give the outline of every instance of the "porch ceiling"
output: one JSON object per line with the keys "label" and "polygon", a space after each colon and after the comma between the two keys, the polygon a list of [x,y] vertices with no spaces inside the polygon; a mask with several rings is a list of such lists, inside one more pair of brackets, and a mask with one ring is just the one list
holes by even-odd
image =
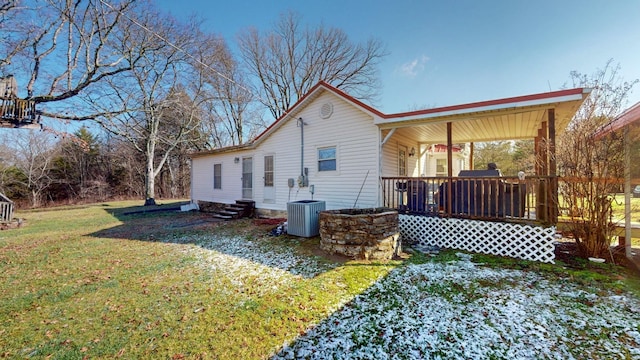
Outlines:
{"label": "porch ceiling", "polygon": [[382,129],[389,129],[396,128],[396,134],[414,139],[421,143],[447,143],[447,123],[452,122],[452,143],[459,143],[536,138],[543,121],[547,121],[547,109],[555,109],[556,132],[561,133],[566,127],[590,91],[590,89],[572,89],[556,92],[539,94],[523,97],[513,98],[441,108],[402,114],[380,120],[376,124]]}

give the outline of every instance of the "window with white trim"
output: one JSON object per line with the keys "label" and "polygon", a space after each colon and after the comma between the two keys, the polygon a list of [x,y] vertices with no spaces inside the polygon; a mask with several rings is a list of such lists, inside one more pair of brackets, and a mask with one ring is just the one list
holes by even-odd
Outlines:
{"label": "window with white trim", "polygon": [[327,171],[333,171],[337,170],[337,150],[335,146],[330,147],[318,148],[318,172]]}
{"label": "window with white trim", "polygon": [[447,159],[436,159],[436,176],[447,176],[448,174],[447,163]]}
{"label": "window with white trim", "polygon": [[218,163],[219,164],[214,164],[213,171],[213,188],[216,189],[222,189],[221,183],[222,175],[222,164]]}
{"label": "window with white trim", "polygon": [[273,187],[274,185],[274,156],[272,155],[266,155],[268,156],[264,156],[264,186]]}

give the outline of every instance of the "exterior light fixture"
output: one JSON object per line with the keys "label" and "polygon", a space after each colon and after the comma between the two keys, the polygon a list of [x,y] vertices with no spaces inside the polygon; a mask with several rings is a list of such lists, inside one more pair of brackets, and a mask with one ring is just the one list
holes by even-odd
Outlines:
{"label": "exterior light fixture", "polygon": [[240,160],[239,157],[235,157],[234,159],[234,163],[237,164],[238,164]]}
{"label": "exterior light fixture", "polygon": [[415,153],[416,151],[414,147],[413,146],[410,150],[409,155],[411,157],[415,156]]}

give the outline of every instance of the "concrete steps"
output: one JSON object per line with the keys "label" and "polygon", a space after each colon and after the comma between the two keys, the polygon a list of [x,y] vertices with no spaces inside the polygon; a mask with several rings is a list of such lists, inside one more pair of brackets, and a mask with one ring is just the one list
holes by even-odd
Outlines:
{"label": "concrete steps", "polygon": [[213,212],[212,217],[227,220],[231,220],[243,218],[248,217],[253,217],[255,212],[255,201],[249,200],[236,200],[235,204],[229,204],[225,205],[224,209]]}

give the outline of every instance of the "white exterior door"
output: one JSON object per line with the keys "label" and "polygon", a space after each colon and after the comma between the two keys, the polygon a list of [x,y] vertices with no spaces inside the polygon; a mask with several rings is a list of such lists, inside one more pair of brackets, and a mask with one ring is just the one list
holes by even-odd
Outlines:
{"label": "white exterior door", "polygon": [[251,157],[247,157],[242,159],[242,199],[253,199],[253,166]]}
{"label": "white exterior door", "polygon": [[398,151],[398,176],[407,176],[407,147],[405,146],[399,146]]}
{"label": "white exterior door", "polygon": [[264,177],[263,175],[264,183],[264,203],[275,203],[275,193],[274,180],[275,176],[274,171],[274,155],[265,155],[264,158]]}

